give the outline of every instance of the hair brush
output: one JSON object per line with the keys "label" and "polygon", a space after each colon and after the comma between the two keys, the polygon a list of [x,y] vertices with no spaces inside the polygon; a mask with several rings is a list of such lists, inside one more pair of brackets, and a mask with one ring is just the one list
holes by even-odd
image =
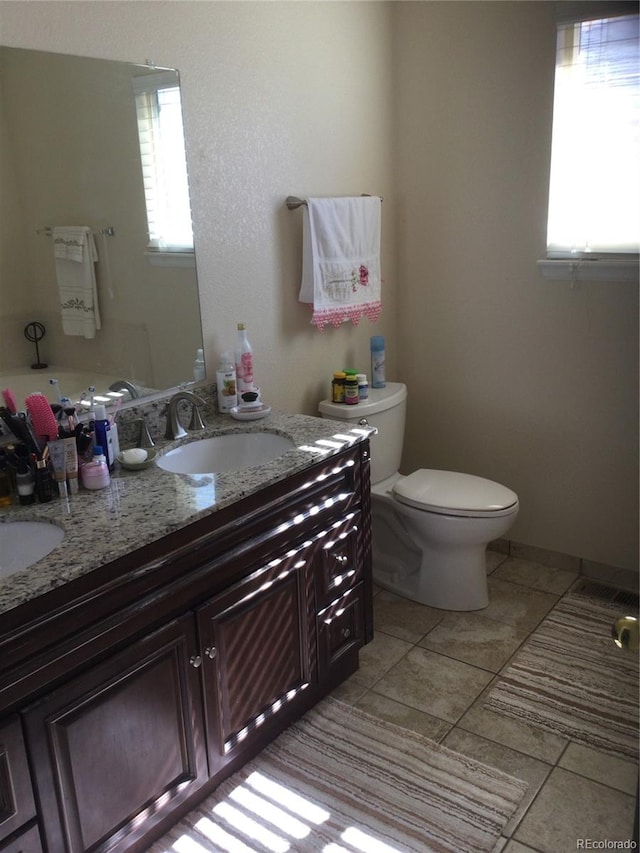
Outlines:
{"label": "hair brush", "polygon": [[58,423],[47,398],[42,393],[36,392],[26,396],[25,403],[33,427],[33,431],[37,437],[42,438],[46,441],[55,440],[58,434]]}
{"label": "hair brush", "polygon": [[2,391],[2,395],[6,408],[14,415],[17,411],[17,407],[15,395],[13,393],[8,387]]}

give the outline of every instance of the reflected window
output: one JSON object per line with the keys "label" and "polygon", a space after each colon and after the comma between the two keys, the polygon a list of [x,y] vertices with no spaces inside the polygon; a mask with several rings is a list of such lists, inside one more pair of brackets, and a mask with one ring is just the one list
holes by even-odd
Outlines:
{"label": "reflected window", "polygon": [[177,71],[164,70],[133,78],[132,82],[135,96],[148,228],[148,251],[150,256],[168,253],[193,253],[193,240],[180,91]]}

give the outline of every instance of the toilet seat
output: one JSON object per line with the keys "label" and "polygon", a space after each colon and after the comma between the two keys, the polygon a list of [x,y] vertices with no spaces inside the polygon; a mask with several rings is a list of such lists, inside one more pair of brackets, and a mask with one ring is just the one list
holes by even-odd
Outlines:
{"label": "toilet seat", "polygon": [[470,517],[502,516],[512,514],[518,507],[518,498],[515,492],[495,482],[476,476],[462,473],[429,469],[419,469],[407,476],[399,478],[392,490],[394,496],[399,502],[424,511],[447,515]]}

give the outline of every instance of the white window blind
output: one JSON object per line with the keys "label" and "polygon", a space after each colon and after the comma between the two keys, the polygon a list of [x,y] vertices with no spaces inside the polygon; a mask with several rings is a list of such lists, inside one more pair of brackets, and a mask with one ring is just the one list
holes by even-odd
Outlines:
{"label": "white window blind", "polygon": [[135,97],[149,237],[148,248],[150,252],[193,252],[193,239],[179,82],[177,72],[168,70],[132,78]]}
{"label": "white window blind", "polygon": [[631,257],[639,252],[640,230],[640,109],[639,18],[636,13],[618,16],[561,23],[558,28],[547,246],[548,258]]}

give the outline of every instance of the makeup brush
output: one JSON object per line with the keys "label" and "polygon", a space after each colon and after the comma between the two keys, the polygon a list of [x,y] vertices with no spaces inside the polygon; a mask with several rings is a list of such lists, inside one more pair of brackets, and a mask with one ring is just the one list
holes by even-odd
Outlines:
{"label": "makeup brush", "polygon": [[15,397],[11,389],[7,388],[2,391],[2,395],[6,408],[14,415],[17,411],[17,406]]}

